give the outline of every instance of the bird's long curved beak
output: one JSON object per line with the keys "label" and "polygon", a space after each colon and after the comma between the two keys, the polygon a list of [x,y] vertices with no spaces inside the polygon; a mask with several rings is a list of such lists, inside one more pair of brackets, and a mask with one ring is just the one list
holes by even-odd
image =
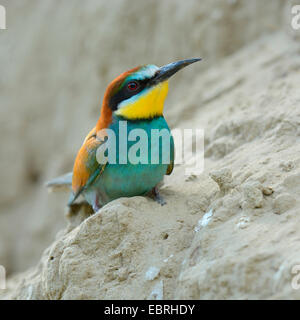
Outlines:
{"label": "bird's long curved beak", "polygon": [[165,65],[159,68],[155,75],[152,79],[151,81],[151,85],[156,84],[157,84],[164,81],[168,79],[177,72],[183,68],[191,64],[203,60],[200,58],[192,58],[194,59],[190,59],[182,60]]}

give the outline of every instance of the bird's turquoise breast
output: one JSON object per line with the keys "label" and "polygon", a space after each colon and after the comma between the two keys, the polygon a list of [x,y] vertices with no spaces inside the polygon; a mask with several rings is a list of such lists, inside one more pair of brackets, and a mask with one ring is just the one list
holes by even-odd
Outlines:
{"label": "bird's turquoise breast", "polygon": [[115,135],[116,139],[112,147],[116,150],[115,155],[116,163],[108,163],[105,168],[102,174],[96,181],[91,190],[94,189],[100,196],[99,202],[103,204],[120,197],[127,197],[145,194],[158,184],[166,173],[168,165],[174,159],[174,143],[168,126],[164,118],[160,117],[149,120],[127,121],[114,117],[112,123],[109,128]]}

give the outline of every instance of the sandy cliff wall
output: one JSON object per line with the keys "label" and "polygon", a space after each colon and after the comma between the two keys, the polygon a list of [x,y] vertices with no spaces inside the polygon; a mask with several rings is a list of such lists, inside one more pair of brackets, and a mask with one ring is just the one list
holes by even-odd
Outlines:
{"label": "sandy cliff wall", "polygon": [[[290,29],[290,2],[286,1],[146,1],[137,1],[133,7],[131,1],[115,1],[113,5],[103,1],[81,1],[63,2],[45,1],[0,2],[7,7],[8,29],[0,34],[0,91],[2,151],[0,155],[1,166],[0,205],[0,264],[5,265],[9,273],[24,270],[38,261],[42,252],[54,239],[56,232],[65,227],[64,211],[67,195],[48,195],[43,187],[43,181],[69,170],[83,138],[98,117],[101,98],[106,84],[123,70],[141,63],[163,64],[184,57],[201,56],[205,59],[197,74],[191,70],[178,75],[171,83],[165,114],[172,127],[205,127],[206,161],[205,173],[197,178],[184,176],[180,167],[167,180],[163,190],[169,206],[161,208],[145,199],[118,200],[71,231],[78,221],[64,231],[44,254],[38,268],[17,277],[8,284],[14,289],[6,293],[8,297],[51,298],[118,298],[121,292],[128,297],[134,292],[146,298],[163,294],[164,298],[196,298],[297,297],[297,291],[292,290],[290,267],[299,262],[297,237],[299,202],[299,92],[296,85],[299,81],[299,35]],[[203,216],[211,210],[213,214],[205,227],[201,224]],[[149,269],[155,274],[154,280],[146,280]],[[100,282],[105,290],[97,291],[95,286]],[[23,284],[16,285],[22,277],[27,278]],[[120,226],[114,219],[117,213]]]}

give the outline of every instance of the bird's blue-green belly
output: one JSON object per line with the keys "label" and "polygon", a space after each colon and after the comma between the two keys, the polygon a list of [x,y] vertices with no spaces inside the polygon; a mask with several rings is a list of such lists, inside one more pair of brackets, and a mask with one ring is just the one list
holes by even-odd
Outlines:
{"label": "bird's blue-green belly", "polygon": [[95,187],[103,192],[107,196],[109,201],[121,197],[128,197],[145,194],[158,184],[163,178],[166,172],[167,168],[167,164],[150,165],[140,164],[134,165],[130,164],[124,165],[114,164],[116,165],[108,165],[103,173],[102,178],[97,181]]}
{"label": "bird's blue-green belly", "polygon": [[[163,156],[163,149],[166,149],[161,140],[156,145],[151,142],[151,129],[166,129],[169,133],[169,128],[164,118],[160,117],[149,121],[127,122],[127,137],[133,129],[142,129],[148,135],[146,153],[142,152],[142,147],[137,155],[142,159],[142,163],[133,164],[128,157],[131,148],[135,145],[138,140],[131,141],[127,141],[126,155],[127,159],[126,164],[120,164],[119,143],[120,136],[119,127],[119,119],[114,121],[110,127],[116,134],[116,164],[108,163],[100,177],[94,183],[89,189],[85,191],[85,197],[91,204],[97,196],[97,202],[101,205],[118,198],[123,197],[131,197],[145,194],[157,185],[163,178],[166,173],[169,164],[172,160],[174,156],[174,149],[173,140],[171,136],[169,150],[164,150],[170,153],[168,162]],[[157,154],[158,163],[153,164],[153,154]],[[157,152],[151,152],[153,147]]]}

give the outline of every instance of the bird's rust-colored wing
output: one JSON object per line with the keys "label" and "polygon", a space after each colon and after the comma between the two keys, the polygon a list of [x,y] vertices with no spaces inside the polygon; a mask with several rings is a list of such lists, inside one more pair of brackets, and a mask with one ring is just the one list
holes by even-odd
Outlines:
{"label": "bird's rust-colored wing", "polygon": [[87,136],[76,157],[73,169],[72,185],[73,197],[72,196],[69,202],[69,205],[73,203],[78,197],[84,189],[94,182],[94,181],[102,171],[104,165],[98,163],[96,158],[96,154],[98,147],[104,142],[98,139],[96,133],[96,128],[93,128]]}

